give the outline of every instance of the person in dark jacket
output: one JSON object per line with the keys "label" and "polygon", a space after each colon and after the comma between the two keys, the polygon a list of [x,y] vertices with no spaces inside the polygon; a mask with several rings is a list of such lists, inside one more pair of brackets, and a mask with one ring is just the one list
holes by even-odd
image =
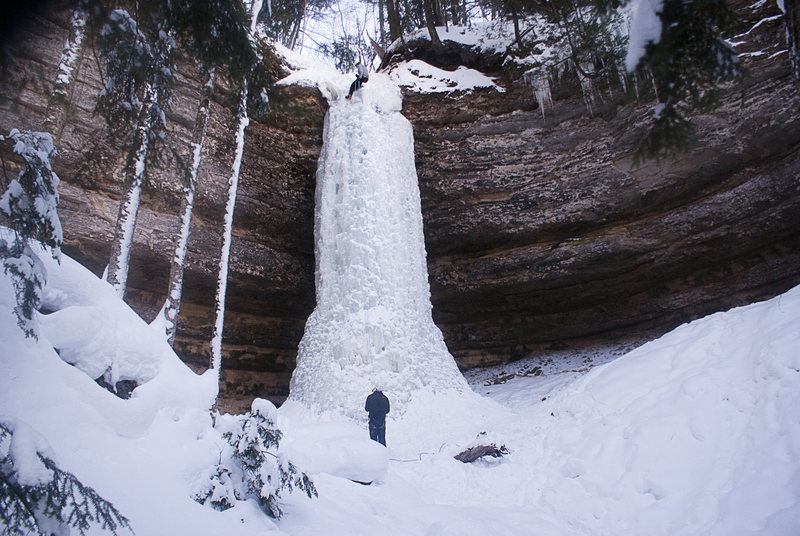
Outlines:
{"label": "person in dark jacket", "polygon": [[371,394],[366,398],[365,409],[369,414],[369,428],[370,438],[386,446],[385,435],[385,418],[390,410],[390,404],[388,398],[379,390],[376,387]]}
{"label": "person in dark jacket", "polygon": [[350,86],[348,95],[345,98],[350,99],[355,91],[361,88],[364,83],[368,81],[369,78],[367,69],[362,63],[358,63],[357,68],[356,76],[356,80]]}

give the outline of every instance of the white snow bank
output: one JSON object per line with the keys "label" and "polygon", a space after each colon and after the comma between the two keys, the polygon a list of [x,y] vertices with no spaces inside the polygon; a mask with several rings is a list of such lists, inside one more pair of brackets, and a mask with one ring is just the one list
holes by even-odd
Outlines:
{"label": "white snow bank", "polygon": [[[217,388],[208,375],[198,376],[181,363],[171,350],[157,350],[155,376],[135,390],[130,400],[122,400],[99,386],[81,370],[64,362],[50,344],[46,328],[38,341],[27,339],[17,325],[13,311],[15,296],[9,277],[0,270],[0,337],[4,349],[0,356],[0,419],[5,425],[14,424],[15,466],[23,468],[27,480],[46,477],[33,461],[37,452],[42,452],[109,501],[130,521],[136,535],[186,534],[214,536],[220,534],[245,535],[278,528],[253,503],[241,503],[224,514],[202,506],[190,499],[195,477],[217,463],[224,441],[213,428],[209,411]],[[126,357],[139,336],[146,347],[158,349],[163,336],[151,330],[120,300],[114,297],[109,286],[63,254],[61,265],[50,261],[45,251],[41,258],[47,263],[48,283],[46,291],[48,306],[81,310],[95,308],[118,322],[116,357],[119,366],[126,367]],[[67,328],[60,326],[62,338],[69,338]],[[63,312],[64,320],[74,321],[69,311]],[[103,534],[93,529],[88,534]],[[132,362],[140,359],[134,352]],[[77,328],[83,338],[83,327]]]}
{"label": "white snow bank", "polygon": [[409,60],[392,66],[388,74],[395,83],[412,91],[423,93],[430,93],[460,91],[470,91],[477,88],[492,88],[500,92],[506,91],[501,87],[496,85],[493,79],[476,70],[462,66],[454,71],[447,71],[430,65],[420,60]]}
{"label": "white snow bank", "polygon": [[313,476],[319,473],[324,473],[363,483],[383,482],[388,467],[389,459],[388,450],[382,445],[370,439],[367,435],[363,426],[359,426],[350,421],[334,421],[309,424],[292,428],[285,423],[286,440],[281,444],[282,448],[293,461],[307,473]]}
{"label": "white snow bank", "polygon": [[132,394],[132,403],[150,407],[150,414],[165,406],[191,407],[201,409],[210,408],[216,397],[218,386],[209,378],[196,375],[182,363],[162,337],[152,336],[158,331],[146,323],[118,297],[112,287],[69,257],[63,257],[60,264],[44,252],[40,257],[45,264],[48,276],[42,299],[42,309],[54,312],[39,316],[43,340],[59,351],[60,357],[94,379],[104,376],[112,386],[119,380],[134,380],[140,385]]}
{"label": "white snow bank", "polygon": [[800,357],[799,349],[800,287],[770,301],[717,314],[684,326],[606,366],[596,368],[546,405],[565,433],[548,435],[547,451],[564,459],[563,473],[580,485],[552,487],[547,501],[555,506],[566,500],[591,500],[596,504],[592,517],[601,519],[617,534],[634,534],[657,526],[665,534],[696,533],[701,526],[704,534],[788,534],[786,527],[800,527]]}

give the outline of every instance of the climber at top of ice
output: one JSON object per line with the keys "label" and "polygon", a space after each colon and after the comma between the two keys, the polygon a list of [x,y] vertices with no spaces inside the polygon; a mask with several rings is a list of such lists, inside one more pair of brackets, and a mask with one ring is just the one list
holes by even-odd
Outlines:
{"label": "climber at top of ice", "polygon": [[350,86],[348,94],[345,98],[350,99],[355,91],[359,89],[362,85],[368,81],[369,77],[367,69],[365,65],[359,62],[356,67],[356,78]]}

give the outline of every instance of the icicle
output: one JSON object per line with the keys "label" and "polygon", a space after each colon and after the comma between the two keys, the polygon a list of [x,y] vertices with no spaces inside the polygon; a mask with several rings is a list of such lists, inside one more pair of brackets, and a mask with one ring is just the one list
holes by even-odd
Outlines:
{"label": "icicle", "polygon": [[627,94],[628,90],[628,81],[626,71],[622,63],[618,63],[616,67],[620,83],[623,89],[623,92]]}
{"label": "icicle", "polygon": [[579,69],[576,65],[576,70],[580,83],[584,101],[587,107],[589,114],[593,115],[593,105],[595,101],[595,91],[594,84],[591,78],[583,75],[581,70],[582,69],[586,71],[587,67],[591,70],[591,66],[580,65],[581,69]]}
{"label": "icicle", "polygon": [[532,80],[533,91],[541,111],[543,119],[545,118],[545,105],[549,106],[552,110],[553,104],[551,92],[550,78],[546,77],[540,76]]}

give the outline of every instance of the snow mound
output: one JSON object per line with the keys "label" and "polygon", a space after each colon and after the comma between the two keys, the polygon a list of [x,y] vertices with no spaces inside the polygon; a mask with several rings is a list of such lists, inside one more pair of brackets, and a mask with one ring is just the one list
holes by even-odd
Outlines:
{"label": "snow mound", "polygon": [[477,88],[492,88],[503,93],[504,89],[496,85],[493,79],[476,70],[462,66],[454,71],[447,71],[430,65],[423,61],[417,59],[401,62],[391,67],[389,75],[395,83],[412,91],[423,93],[434,93],[458,91],[470,91]]}
{"label": "snow mound", "polygon": [[94,379],[104,377],[112,386],[121,380],[134,380],[140,387],[132,392],[135,399],[145,391],[160,390],[158,386],[144,387],[162,373],[169,377],[176,375],[185,379],[187,388],[162,392],[175,405],[209,408],[216,397],[217,387],[210,382],[197,376],[182,363],[162,337],[155,336],[158,331],[146,323],[118,297],[112,287],[69,257],[64,256],[60,264],[47,255],[41,254],[48,276],[42,299],[41,309],[53,312],[39,316],[43,337],[58,351],[61,358]]}
{"label": "snow mound", "polygon": [[[192,480],[217,463],[223,440],[213,428],[209,410],[218,389],[210,374],[199,376],[186,367],[163,341],[163,334],[150,329],[105,283],[64,254],[60,266],[43,250],[40,256],[47,267],[48,281],[44,292],[47,309],[60,312],[65,323],[54,330],[43,318],[40,340],[27,339],[17,325],[13,311],[15,297],[11,279],[0,271],[0,338],[5,348],[0,354],[0,422],[14,433],[12,442],[0,443],[0,456],[9,451],[29,483],[46,477],[35,453],[42,452],[110,502],[129,519],[136,534],[147,535],[191,533],[197,535],[232,534],[244,535],[277,528],[252,502],[241,503],[222,514],[191,500]],[[116,319],[115,363],[123,370],[132,369],[140,380],[152,375],[150,380],[136,388],[130,400],[122,400],[96,384],[85,372],[67,363],[55,352],[49,337],[58,331],[58,336],[69,339],[68,324],[79,327],[71,343],[87,337],[78,312],[90,318],[100,316]],[[126,356],[141,342],[156,352],[145,367],[140,362],[141,357],[133,352],[130,365]],[[77,362],[86,364],[75,345]]]}
{"label": "snow mound", "polygon": [[666,534],[696,534],[701,526],[703,534],[789,534],[787,526],[800,527],[800,363],[798,318],[800,314],[800,287],[767,302],[719,313],[681,327],[611,363],[594,369],[547,403],[559,425],[547,432],[547,454],[559,457],[564,476],[575,480],[579,486],[551,485],[547,500],[552,506],[591,499],[597,505],[592,517],[601,519],[614,534],[635,534],[656,526]]}
{"label": "snow mound", "polygon": [[290,387],[290,400],[300,401],[320,411],[334,411],[363,420],[363,400],[379,384],[392,402],[393,411],[402,412],[415,391],[469,390],[432,319],[418,184],[414,159],[412,126],[399,112],[402,103],[399,90],[386,75],[376,74],[349,100],[333,100],[325,120],[323,149],[318,163],[315,222],[316,285],[317,306],[307,321]]}
{"label": "snow mound", "polygon": [[287,438],[282,444],[282,448],[293,461],[306,472],[312,475],[323,473],[363,483],[380,482],[384,481],[389,462],[389,451],[382,445],[368,438],[364,427],[355,425],[350,421],[325,422],[295,427],[287,430]]}

